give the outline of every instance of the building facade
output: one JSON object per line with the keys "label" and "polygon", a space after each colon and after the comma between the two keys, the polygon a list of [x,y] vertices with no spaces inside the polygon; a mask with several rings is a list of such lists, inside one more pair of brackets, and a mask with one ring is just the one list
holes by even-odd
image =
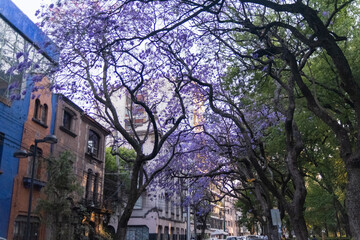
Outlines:
{"label": "building facade", "polygon": [[[183,213],[184,209],[181,208],[180,199],[178,196],[169,196],[164,189],[147,189],[140,197],[134,206],[133,211],[128,223],[127,236],[128,240],[176,240],[185,239],[186,229],[185,217]],[[134,134],[134,130],[138,136],[145,139],[143,149],[145,153],[149,153],[153,150],[154,138],[151,129],[147,129],[149,121],[145,110],[137,105],[133,104],[129,96],[125,92],[122,98],[114,99],[114,104],[116,105],[119,119],[127,131]],[[118,220],[122,210],[119,206],[114,212],[110,220],[109,227],[114,233],[117,228]],[[137,95],[138,100],[143,100],[147,97],[145,93]],[[156,107],[160,110],[165,107],[164,103]],[[151,165],[153,161],[150,161],[146,164]],[[113,133],[115,137],[118,134]]]}
{"label": "building facade", "polygon": [[[19,170],[19,159],[13,157],[13,153],[22,147],[22,135],[25,123],[28,118],[29,103],[31,95],[31,91],[25,91],[31,87],[29,71],[14,71],[13,74],[9,74],[11,68],[15,66],[24,65],[25,61],[29,59],[36,61],[41,65],[45,62],[57,62],[57,56],[56,47],[52,45],[44,33],[33,23],[9,0],[0,0],[0,101],[0,200],[0,237],[7,238],[10,225],[10,214],[11,204],[13,196],[14,180]],[[38,48],[42,50],[40,54]]]}
{"label": "building facade", "polygon": [[[83,189],[83,195],[78,197],[77,199],[73,199],[74,203],[74,207],[82,206],[86,208],[87,216],[82,219],[85,226],[85,230],[84,234],[88,236],[93,232],[100,235],[104,232],[103,225],[103,220],[108,213],[103,204],[103,191],[104,181],[105,159],[105,138],[110,132],[88,115],[79,107],[65,96],[54,94],[52,100],[53,109],[52,114],[53,124],[51,127],[51,133],[57,136],[58,140],[57,144],[53,146],[53,155],[58,156],[65,151],[69,151],[74,154],[73,165],[73,170],[79,182]],[[48,236],[46,239],[50,239]]]}
{"label": "building facade", "polygon": [[[51,145],[44,143],[37,146],[37,156],[33,170],[32,166],[33,157],[31,156],[19,159],[19,165],[17,174],[14,179],[9,225],[8,232],[8,240],[26,239],[25,238],[27,220],[28,202],[24,199],[29,199],[29,190],[32,171],[34,172],[34,177],[32,199],[32,209],[30,221],[30,235],[32,239],[44,239],[45,235],[45,227],[41,224],[40,217],[35,213],[36,203],[40,197],[44,198],[44,197],[40,190],[45,186],[47,181],[46,162],[43,157],[50,157]],[[21,147],[28,152],[34,152],[34,139],[41,139],[50,134],[51,116],[52,107],[51,102],[51,92],[49,92],[48,88],[45,87],[35,93],[39,96],[38,97],[30,100],[28,115],[23,129]],[[37,84],[38,87],[49,82],[45,77],[42,82]]]}

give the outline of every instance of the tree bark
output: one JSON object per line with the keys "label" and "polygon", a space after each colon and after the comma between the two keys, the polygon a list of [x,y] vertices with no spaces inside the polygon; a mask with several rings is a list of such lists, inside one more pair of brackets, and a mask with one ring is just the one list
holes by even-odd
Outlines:
{"label": "tree bark", "polygon": [[360,239],[360,202],[359,204],[360,194],[359,188],[360,184],[360,173],[359,158],[359,154],[354,154],[347,162],[346,166],[348,179],[347,192],[346,201],[346,205],[348,212],[350,227],[353,239]]}
{"label": "tree bark", "polygon": [[117,227],[117,231],[115,237],[116,240],[124,240],[126,239],[127,227],[128,222],[132,214],[132,210],[135,203],[130,203],[129,201],[127,205],[124,210],[124,211],[119,218],[118,224]]}

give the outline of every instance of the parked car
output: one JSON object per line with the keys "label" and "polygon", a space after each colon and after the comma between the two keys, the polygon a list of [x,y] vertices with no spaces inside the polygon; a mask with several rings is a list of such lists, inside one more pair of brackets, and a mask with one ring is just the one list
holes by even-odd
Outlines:
{"label": "parked car", "polygon": [[235,236],[229,236],[225,239],[228,240],[237,240],[239,239]]}
{"label": "parked car", "polygon": [[247,240],[246,236],[237,236],[237,240]]}
{"label": "parked car", "polygon": [[225,239],[228,240],[247,240],[246,236],[229,236]]}
{"label": "parked car", "polygon": [[248,235],[247,237],[246,235],[246,240],[264,240],[264,236],[254,235]]}

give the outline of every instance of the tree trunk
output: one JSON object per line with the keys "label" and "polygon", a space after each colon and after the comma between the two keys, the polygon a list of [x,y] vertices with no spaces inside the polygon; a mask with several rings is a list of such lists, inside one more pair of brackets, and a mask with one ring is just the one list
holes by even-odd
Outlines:
{"label": "tree trunk", "polygon": [[268,236],[268,240],[278,240],[278,229],[277,227],[272,225],[272,221],[268,219],[265,224],[264,227],[264,235]]}
{"label": "tree trunk", "polygon": [[[132,213],[132,207],[130,208],[129,204],[130,203],[128,203],[124,211],[119,218],[119,221],[117,227],[117,231],[115,236],[115,240],[124,240],[126,239],[127,225]],[[133,206],[135,204],[130,204],[131,205]]]}
{"label": "tree trunk", "polygon": [[143,157],[142,155],[138,153],[136,161],[133,166],[131,174],[131,178],[130,187],[128,195],[127,203],[122,214],[119,217],[119,219],[117,227],[117,231],[115,236],[115,240],[125,240],[126,236],[128,222],[132,214],[134,206],[135,206],[136,202],[141,195],[141,193],[145,190],[144,186],[140,186],[142,183],[142,162],[141,158]]}
{"label": "tree trunk", "polygon": [[359,189],[360,183],[360,157],[354,157],[349,160],[346,165],[347,169],[348,182],[347,189],[346,202],[348,213],[349,219],[349,223],[353,239],[360,239],[360,200],[359,202],[360,197],[360,193]]}
{"label": "tree trunk", "polygon": [[203,221],[201,229],[200,239],[198,240],[202,240],[205,239],[205,233],[207,226],[206,225],[206,221]]}
{"label": "tree trunk", "polygon": [[308,235],[306,223],[304,219],[303,213],[304,212],[298,209],[294,208],[293,209],[288,211],[289,215],[289,218],[293,229],[297,240],[308,240]]}
{"label": "tree trunk", "polygon": [[254,184],[255,190],[255,196],[258,201],[259,201],[261,207],[262,213],[262,217],[263,215],[266,219],[265,223],[264,221],[263,223],[263,227],[264,231],[263,234],[267,235],[269,240],[276,240],[278,239],[277,228],[274,229],[273,225],[272,224],[271,214],[271,210],[273,207],[268,192],[263,188],[261,184],[257,183]]}

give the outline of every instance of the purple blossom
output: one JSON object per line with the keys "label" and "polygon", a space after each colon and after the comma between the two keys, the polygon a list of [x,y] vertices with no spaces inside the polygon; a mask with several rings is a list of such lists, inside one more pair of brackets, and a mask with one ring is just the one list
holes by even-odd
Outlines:
{"label": "purple blossom", "polygon": [[13,101],[17,98],[17,95],[16,94],[12,94],[11,96],[10,94],[10,100]]}
{"label": "purple blossom", "polygon": [[18,59],[25,54],[22,52],[18,52],[16,55],[17,60]]}
{"label": "purple blossom", "polygon": [[32,81],[35,82],[41,82],[43,78],[43,76],[41,75],[36,75],[32,77]]}
{"label": "purple blossom", "polygon": [[14,82],[12,83],[8,86],[8,90],[10,91],[14,89],[19,87],[19,83],[18,82]]}

